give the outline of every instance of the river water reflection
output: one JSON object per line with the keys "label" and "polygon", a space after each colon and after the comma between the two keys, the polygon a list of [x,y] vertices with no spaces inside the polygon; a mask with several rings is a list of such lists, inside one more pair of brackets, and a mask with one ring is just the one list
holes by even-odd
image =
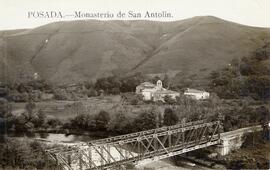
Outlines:
{"label": "river water reflection", "polygon": [[8,134],[8,137],[21,138],[39,139],[44,140],[55,142],[65,142],[69,143],[78,142],[85,142],[90,141],[96,139],[95,137],[84,135],[69,135],[58,133],[27,133],[25,134]]}
{"label": "river water reflection", "polygon": [[40,139],[38,138],[45,139],[51,141],[68,142],[86,142],[94,139],[94,137],[83,135],[68,135],[64,134],[48,133],[35,133],[35,137],[33,138]]}

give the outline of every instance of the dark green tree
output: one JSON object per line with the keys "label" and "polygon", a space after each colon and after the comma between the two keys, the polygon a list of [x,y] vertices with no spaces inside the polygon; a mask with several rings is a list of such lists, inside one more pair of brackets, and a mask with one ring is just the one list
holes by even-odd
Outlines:
{"label": "dark green tree", "polygon": [[140,131],[144,130],[153,129],[157,127],[155,126],[159,123],[155,122],[157,121],[156,114],[153,112],[142,112],[134,121],[133,123],[134,131]]}
{"label": "dark green tree", "polygon": [[166,73],[162,81],[162,83],[164,88],[169,88],[170,84],[170,80],[168,75]]}
{"label": "dark green tree", "polygon": [[176,113],[170,108],[166,108],[164,111],[164,118],[163,123],[165,126],[169,126],[177,124],[177,123],[179,120],[179,119]]}
{"label": "dark green tree", "polygon": [[107,126],[110,120],[110,116],[108,112],[102,110],[102,111],[99,112],[99,114],[97,114],[95,118],[96,122],[96,126],[98,130],[106,130],[107,128]]}
{"label": "dark green tree", "polygon": [[264,100],[270,98],[270,76],[264,75],[260,76],[250,76],[247,81],[248,91],[256,95],[255,97],[258,99],[260,99]]}
{"label": "dark green tree", "polygon": [[108,130],[114,132],[118,134],[123,134],[131,132],[130,126],[130,122],[128,118],[124,115],[125,114],[120,112],[115,115],[113,119],[112,118],[108,125]]}

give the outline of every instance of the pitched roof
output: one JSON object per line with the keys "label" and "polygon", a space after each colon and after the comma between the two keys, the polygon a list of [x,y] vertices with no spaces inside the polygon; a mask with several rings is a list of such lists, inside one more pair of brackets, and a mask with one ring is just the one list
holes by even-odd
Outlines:
{"label": "pitched roof", "polygon": [[138,86],[150,87],[154,87],[156,86],[152,83],[148,82],[143,82],[145,83],[142,83]]}
{"label": "pitched roof", "polygon": [[186,88],[188,89],[184,92],[187,93],[202,93],[206,91],[202,91],[194,89]]}

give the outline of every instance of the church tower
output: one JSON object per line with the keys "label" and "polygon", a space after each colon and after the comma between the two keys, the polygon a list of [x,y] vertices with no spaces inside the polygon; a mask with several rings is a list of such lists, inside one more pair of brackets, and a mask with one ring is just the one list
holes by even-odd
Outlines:
{"label": "church tower", "polygon": [[162,90],[163,86],[162,88],[162,81],[160,80],[158,80],[156,84],[157,91],[158,90]]}

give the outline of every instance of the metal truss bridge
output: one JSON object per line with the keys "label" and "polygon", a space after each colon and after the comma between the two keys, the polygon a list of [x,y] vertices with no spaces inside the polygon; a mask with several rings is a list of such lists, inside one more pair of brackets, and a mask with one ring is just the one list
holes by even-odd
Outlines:
{"label": "metal truss bridge", "polygon": [[187,123],[153,129],[139,132],[92,141],[86,143],[69,146],[63,146],[52,149],[46,151],[50,159],[56,162],[57,166],[62,169],[71,170],[78,169],[82,170],[87,169],[115,169],[119,168],[123,165],[133,163],[137,163],[148,160],[152,161],[166,158],[198,149],[218,144],[220,141],[220,121],[209,122],[201,121],[196,121]]}

